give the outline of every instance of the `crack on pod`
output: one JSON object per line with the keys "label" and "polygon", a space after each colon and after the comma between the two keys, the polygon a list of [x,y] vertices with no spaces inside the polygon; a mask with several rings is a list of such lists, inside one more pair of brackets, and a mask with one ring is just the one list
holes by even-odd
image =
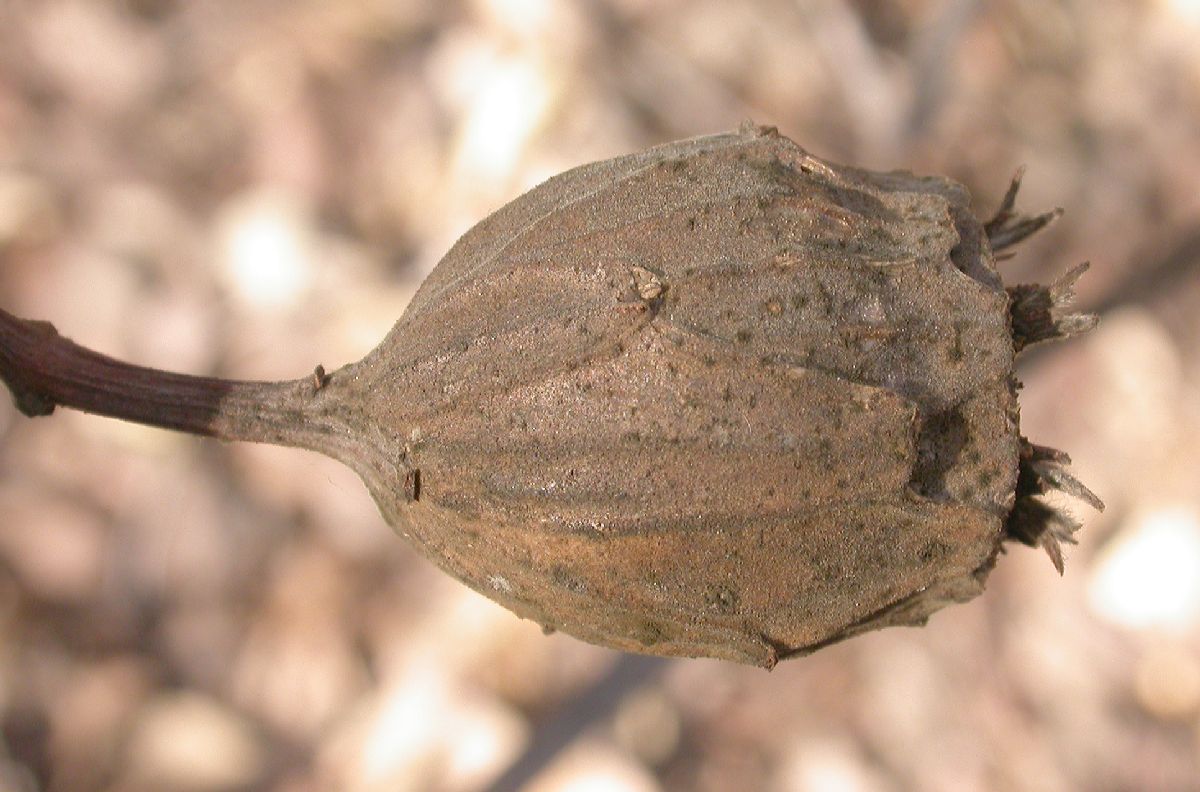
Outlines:
{"label": "crack on pod", "polygon": [[949,500],[951,496],[946,487],[946,475],[957,463],[969,439],[969,428],[960,408],[956,407],[925,417],[917,414],[915,443],[916,456],[909,485],[914,491],[927,498],[938,501]]}
{"label": "crack on pod", "polygon": [[[916,602],[926,593],[929,587],[923,587],[917,590],[896,598],[857,620],[836,633],[813,643],[792,647],[763,638],[775,652],[774,661],[808,655],[821,649],[848,639],[862,633],[878,628],[884,620]],[[916,623],[923,624],[929,614],[925,614]]]}
{"label": "crack on pod", "polygon": [[406,471],[403,482],[403,492],[405,503],[413,503],[419,501],[421,496],[421,472],[419,468],[412,468]]}

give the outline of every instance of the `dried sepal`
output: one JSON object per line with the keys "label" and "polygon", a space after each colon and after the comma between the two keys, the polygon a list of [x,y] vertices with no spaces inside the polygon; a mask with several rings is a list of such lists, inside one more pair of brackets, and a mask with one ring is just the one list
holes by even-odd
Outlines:
{"label": "dried sepal", "polygon": [[1014,348],[1019,352],[1031,345],[1042,341],[1065,338],[1090,330],[1098,323],[1096,314],[1073,312],[1068,309],[1075,296],[1074,285],[1079,278],[1090,266],[1089,262],[1085,262],[1072,269],[1048,286],[1037,284],[1022,284],[1009,288]]}
{"label": "dried sepal", "polygon": [[997,211],[993,217],[983,225],[994,254],[1014,245],[1034,234],[1059,217],[1064,211],[1060,208],[1038,215],[1026,216],[1015,213],[1015,201],[1024,173],[1024,166],[1016,171]]}
{"label": "dried sepal", "polygon": [[1066,453],[1052,448],[1031,443],[1022,437],[1015,505],[1006,524],[1009,538],[1031,546],[1044,548],[1060,575],[1065,571],[1061,547],[1063,543],[1076,544],[1074,535],[1082,526],[1069,512],[1045,502],[1041,497],[1056,490],[1080,499],[1102,512],[1104,505],[1100,498],[1065,469],[1071,460]]}

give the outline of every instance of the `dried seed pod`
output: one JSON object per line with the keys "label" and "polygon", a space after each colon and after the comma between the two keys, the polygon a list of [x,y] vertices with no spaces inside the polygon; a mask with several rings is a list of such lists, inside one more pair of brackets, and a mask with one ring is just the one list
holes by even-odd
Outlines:
{"label": "dried seed pod", "polygon": [[[447,572],[521,615],[601,645],[656,654],[718,657],[766,666],[870,629],[923,622],[934,610],[978,595],[1005,539],[1043,546],[1061,570],[1060,541],[1069,541],[1078,525],[1037,498],[1055,487],[1101,507],[1099,500],[1065,471],[1066,455],[1025,442],[1020,433],[1013,357],[1029,343],[1079,332],[1095,321],[1066,309],[1077,270],[1053,286],[1005,287],[993,266],[993,252],[1034,232],[1053,216],[1014,216],[1015,180],[997,216],[985,225],[972,214],[965,189],[947,179],[865,171],[822,161],[770,129],[747,127],[735,133],[683,141],[563,173],[506,206],[469,231],[430,275],[393,330],[363,361],[291,384],[227,383],[208,414],[189,423],[174,413],[153,422],[210,434],[312,447],[358,470],[389,522]],[[57,403],[116,413],[50,393],[47,383],[13,374],[11,363],[0,370],[31,413]]]}

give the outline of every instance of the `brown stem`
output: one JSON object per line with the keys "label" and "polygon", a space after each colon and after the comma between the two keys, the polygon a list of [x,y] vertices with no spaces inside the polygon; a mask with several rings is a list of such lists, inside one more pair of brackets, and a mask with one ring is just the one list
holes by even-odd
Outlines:
{"label": "brown stem", "polygon": [[239,381],[179,374],[128,364],[91,351],[59,335],[50,323],[20,319],[0,309],[0,377],[12,391],[17,407],[28,416],[49,415],[57,405],[129,421],[223,439],[253,441],[308,448],[328,453],[342,444],[348,431],[331,401],[320,397],[329,377],[319,368],[312,378],[281,382]]}

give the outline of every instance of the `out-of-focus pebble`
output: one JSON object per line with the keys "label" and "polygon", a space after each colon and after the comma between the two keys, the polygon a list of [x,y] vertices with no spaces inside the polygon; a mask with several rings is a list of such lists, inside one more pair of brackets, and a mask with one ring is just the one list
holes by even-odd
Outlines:
{"label": "out-of-focus pebble", "polygon": [[44,181],[29,174],[0,167],[0,246],[16,243],[34,243],[52,238],[59,228],[61,217],[49,185]]}
{"label": "out-of-focus pebble", "polygon": [[662,765],[674,755],[678,748],[682,732],[682,723],[680,713],[674,702],[658,687],[649,687],[631,694],[619,707],[614,720],[614,730],[617,742],[626,752],[641,759],[647,766],[654,767]]}
{"label": "out-of-focus pebble", "polygon": [[311,287],[315,268],[311,220],[308,210],[295,194],[264,188],[232,198],[223,208],[218,222],[221,256],[221,274],[225,287],[234,298],[247,307],[262,310],[295,309]]}
{"label": "out-of-focus pebble", "polygon": [[187,254],[193,252],[198,240],[196,224],[162,187],[146,182],[132,180],[109,185],[89,196],[85,231],[93,244],[113,255],[136,260],[138,264],[148,268],[150,274],[162,278],[179,277],[173,270]]}
{"label": "out-of-focus pebble", "polygon": [[1179,406],[1183,379],[1183,363],[1181,352],[1159,322],[1147,310],[1129,309],[1108,315],[1088,340],[1089,347],[1100,358],[1098,390],[1093,408],[1106,417],[1102,427],[1121,447],[1134,451],[1154,451],[1157,437],[1168,434]]}
{"label": "out-of-focus pebble", "polygon": [[353,623],[346,623],[352,613],[347,599],[351,592],[349,572],[330,554],[314,544],[294,547],[277,560],[268,583],[267,599],[247,636],[243,636],[230,681],[234,700],[284,732],[311,739],[349,703],[358,697],[366,682],[367,670],[351,644]]}
{"label": "out-of-focus pebble", "polygon": [[1160,628],[1182,632],[1194,631],[1200,623],[1200,522],[1193,509],[1180,507],[1158,509],[1133,515],[1103,552],[1097,562],[1091,577],[1089,594],[1092,607],[1102,618],[1112,623],[1135,629]]}
{"label": "out-of-focus pebble", "polygon": [[526,729],[518,716],[488,698],[455,689],[446,673],[424,661],[415,658],[391,684],[385,684],[342,723],[321,758],[323,771],[331,774],[327,783],[350,792],[415,792],[433,788],[465,792],[480,788],[486,780],[496,775],[516,755],[524,741]]}
{"label": "out-of-focus pebble", "polygon": [[104,525],[100,516],[81,505],[62,500],[47,499],[44,492],[28,482],[12,481],[0,489],[0,554],[25,586],[38,596],[57,603],[82,603],[95,595],[105,566],[106,542]]}
{"label": "out-of-focus pebble", "polygon": [[857,753],[853,741],[844,737],[828,737],[803,740],[786,751],[770,788],[779,792],[884,792],[897,788],[890,784],[878,773],[871,770],[862,756]]}
{"label": "out-of-focus pebble", "polygon": [[125,749],[127,765],[125,783],[134,789],[167,789],[188,792],[220,792],[248,787],[261,777],[268,759],[258,733],[246,719],[214,699],[195,692],[161,693],[146,705],[138,715]]}
{"label": "out-of-focus pebble", "polygon": [[1136,661],[1134,676],[1134,691],[1139,703],[1148,713],[1165,720],[1184,720],[1195,716],[1200,710],[1200,658],[1195,647],[1187,642],[1175,640],[1153,641]]}
{"label": "out-of-focus pebble", "polygon": [[41,65],[77,103],[110,111],[125,109],[150,94],[163,76],[166,57],[163,40],[139,30],[127,16],[118,13],[112,5],[75,0],[56,0],[39,4],[32,26],[32,41]]}
{"label": "out-of-focus pebble", "polygon": [[596,740],[584,740],[565,752],[548,768],[528,785],[529,792],[661,792],[662,788],[655,778],[644,768],[630,759],[628,755],[603,742]]}
{"label": "out-of-focus pebble", "polygon": [[50,713],[52,751],[58,762],[56,784],[65,789],[90,785],[90,780],[96,772],[112,773],[118,766],[121,748],[132,719],[156,681],[147,663],[135,656],[123,656],[93,662],[76,669],[59,691]]}

